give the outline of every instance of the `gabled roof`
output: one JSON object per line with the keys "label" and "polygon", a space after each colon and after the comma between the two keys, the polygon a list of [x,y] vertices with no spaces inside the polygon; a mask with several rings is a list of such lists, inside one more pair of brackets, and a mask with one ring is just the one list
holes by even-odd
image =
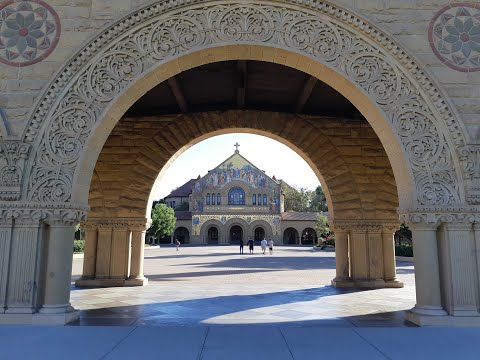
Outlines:
{"label": "gabled roof", "polygon": [[314,221],[318,220],[321,214],[322,213],[310,212],[283,212],[281,215],[282,221]]}
{"label": "gabled roof", "polygon": [[197,179],[192,179],[187,182],[178,188],[174,190],[168,195],[164,198],[177,197],[188,197],[191,193]]}

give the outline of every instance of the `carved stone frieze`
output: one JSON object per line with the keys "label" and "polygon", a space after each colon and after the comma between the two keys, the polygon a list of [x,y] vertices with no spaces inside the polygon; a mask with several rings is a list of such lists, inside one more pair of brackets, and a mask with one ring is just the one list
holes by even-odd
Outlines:
{"label": "carved stone frieze", "polygon": [[28,158],[31,146],[30,144],[18,142],[4,142],[0,144],[0,200],[6,200],[8,201],[19,200],[21,195],[21,186],[26,160]]}
{"label": "carved stone frieze", "polygon": [[421,208],[409,210],[399,210],[400,221],[408,225],[417,226],[427,226],[438,227],[441,223],[452,224],[456,223],[458,224],[463,223],[467,224],[480,223],[480,208],[473,206],[471,207],[455,207],[433,208]]}
{"label": "carved stone frieze", "polygon": [[347,232],[356,231],[360,232],[379,233],[393,233],[400,228],[400,223],[390,221],[370,220],[341,220],[339,221],[333,221],[333,227],[334,231]]}
{"label": "carved stone frieze", "polygon": [[25,134],[25,142],[31,142],[38,137],[42,138],[35,152],[25,197],[30,201],[44,201],[65,202],[71,198],[73,175],[86,141],[107,108],[138,78],[149,72],[158,64],[200,49],[228,44],[264,45],[275,48],[283,48],[315,59],[340,73],[365,92],[384,113],[401,143],[415,181],[417,204],[426,206],[456,204],[461,202],[459,183],[454,163],[455,147],[465,146],[461,127],[440,92],[419,65],[389,37],[353,14],[326,2],[313,0],[291,0],[271,2],[203,1],[178,0],[174,2],[159,1],[121,20],[92,40],[59,74],[36,109]]}
{"label": "carved stone frieze", "polygon": [[0,203],[0,221],[15,221],[15,224],[28,225],[34,225],[42,223],[40,222],[52,223],[56,222],[69,223],[76,223],[85,221],[89,208],[84,206],[73,204],[48,204],[26,203],[10,203]]}
{"label": "carved stone frieze", "polygon": [[91,229],[113,229],[136,231],[142,231],[146,230],[148,224],[147,219],[143,218],[122,218],[108,219],[102,218],[100,219],[96,218],[92,218],[84,223],[85,227]]}
{"label": "carved stone frieze", "polygon": [[480,205],[480,145],[470,145],[461,149],[460,153],[461,157],[460,158],[463,163],[464,170],[465,174],[465,180],[466,198],[467,202],[473,205]]}

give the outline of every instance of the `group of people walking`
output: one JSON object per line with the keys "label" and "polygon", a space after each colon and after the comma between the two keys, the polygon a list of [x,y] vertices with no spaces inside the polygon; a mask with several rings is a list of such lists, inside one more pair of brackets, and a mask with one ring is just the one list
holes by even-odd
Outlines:
{"label": "group of people walking", "polygon": [[[271,255],[273,255],[273,246],[274,244],[272,239],[270,238],[268,241],[264,238],[261,242],[261,246],[262,252],[265,256],[267,246],[268,246],[270,254]],[[254,240],[250,238],[247,242],[247,244],[249,248],[249,253],[252,254],[254,253]],[[243,239],[240,239],[240,254],[244,254],[243,253],[244,244]]]}

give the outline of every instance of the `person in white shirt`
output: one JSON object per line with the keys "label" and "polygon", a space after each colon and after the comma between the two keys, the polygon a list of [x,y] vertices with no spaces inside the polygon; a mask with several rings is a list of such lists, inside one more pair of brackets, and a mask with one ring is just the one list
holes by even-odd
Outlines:
{"label": "person in white shirt", "polygon": [[270,238],[268,242],[268,243],[270,254],[271,256],[273,253],[273,240]]}
{"label": "person in white shirt", "polygon": [[263,254],[265,255],[267,244],[267,240],[264,238],[261,242],[261,246]]}

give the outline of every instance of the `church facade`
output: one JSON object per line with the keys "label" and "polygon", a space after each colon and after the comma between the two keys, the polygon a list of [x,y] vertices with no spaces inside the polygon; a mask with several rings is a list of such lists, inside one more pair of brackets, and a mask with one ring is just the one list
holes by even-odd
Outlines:
{"label": "church facade", "polygon": [[177,238],[181,243],[204,244],[238,244],[241,239],[245,242],[252,239],[258,242],[264,238],[273,240],[275,244],[317,244],[317,236],[314,224],[321,214],[317,213],[297,213],[284,211],[284,194],[281,186],[288,186],[283,181],[270,177],[266,173],[255,166],[240,154],[237,147],[235,153],[205,175],[195,180],[191,180],[173,192],[165,198],[165,202],[172,208],[188,196],[189,211],[176,211],[177,222],[175,230],[172,236],[172,241]]}

